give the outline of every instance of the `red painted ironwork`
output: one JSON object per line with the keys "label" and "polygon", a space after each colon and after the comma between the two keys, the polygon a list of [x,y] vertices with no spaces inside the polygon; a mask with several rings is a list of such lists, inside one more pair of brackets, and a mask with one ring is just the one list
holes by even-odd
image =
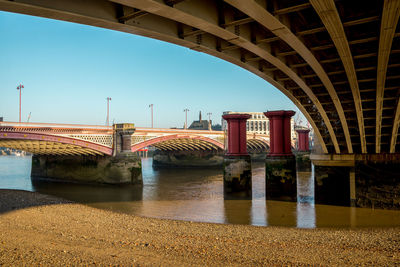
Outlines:
{"label": "red painted ironwork", "polygon": [[291,146],[291,122],[290,124],[291,117],[296,113],[293,111],[289,111],[282,110],[278,111],[274,111],[264,112],[265,116],[269,119],[270,131],[270,151],[268,155],[273,156],[285,156],[292,155]]}
{"label": "red painted ironwork", "polygon": [[112,148],[111,148],[98,144],[87,141],[67,137],[51,135],[38,133],[16,132],[8,132],[2,131],[0,134],[0,139],[19,140],[34,140],[54,142],[59,143],[75,145],[84,148],[92,149],[107,155],[112,155]]}
{"label": "red painted ironwork", "polygon": [[248,155],[247,151],[247,147],[246,138],[247,137],[246,130],[246,121],[252,116],[247,114],[229,114],[221,116],[227,121],[228,129],[228,148],[227,155],[237,156],[244,155]]}
{"label": "red painted ironwork", "polygon": [[145,147],[165,141],[176,139],[195,139],[204,141],[212,144],[218,147],[219,148],[224,149],[224,148],[223,144],[217,141],[207,137],[198,136],[182,135],[166,135],[168,136],[163,136],[151,139],[132,145],[131,150],[133,152],[135,152]]}
{"label": "red painted ironwork", "polygon": [[304,152],[309,151],[309,134],[310,130],[308,129],[297,129],[296,131],[298,134],[298,151],[300,151]]}

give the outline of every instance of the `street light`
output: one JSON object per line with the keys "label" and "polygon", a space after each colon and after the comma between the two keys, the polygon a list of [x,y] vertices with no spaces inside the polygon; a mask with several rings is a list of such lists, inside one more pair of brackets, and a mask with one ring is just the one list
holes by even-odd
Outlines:
{"label": "street light", "polygon": [[209,120],[211,124],[211,117],[212,113],[210,112],[206,114],[209,116]]}
{"label": "street light", "polygon": [[210,112],[206,114],[209,116],[209,124],[208,122],[209,125],[208,126],[209,130],[212,130],[211,117],[212,113]]}
{"label": "street light", "polygon": [[24,87],[21,83],[17,88],[18,91],[19,89],[19,123],[21,123],[21,100],[22,88],[24,88]]}
{"label": "street light", "polygon": [[150,104],[149,106],[151,109],[151,128],[153,128],[153,104]]}
{"label": "street light", "polygon": [[110,101],[113,99],[110,97],[105,98],[107,99],[107,114],[106,125],[109,126],[109,101]]}
{"label": "street light", "polygon": [[185,113],[185,122],[184,129],[187,129],[187,112],[190,110],[186,108],[183,110]]}

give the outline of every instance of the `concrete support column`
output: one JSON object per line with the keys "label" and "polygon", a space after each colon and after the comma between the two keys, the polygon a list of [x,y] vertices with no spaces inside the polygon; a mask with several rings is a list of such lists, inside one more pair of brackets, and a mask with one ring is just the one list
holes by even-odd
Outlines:
{"label": "concrete support column", "polygon": [[[315,193],[314,198],[315,200],[315,204],[336,205],[341,206],[350,206],[351,202],[351,187],[355,185],[354,182],[352,185],[352,177],[354,179],[354,167],[348,166],[325,166],[315,165],[314,168],[314,187]],[[355,199],[355,191],[353,191],[354,197]],[[329,165],[329,162],[325,163]],[[352,190],[355,190],[354,186]]]}
{"label": "concrete support column", "polygon": [[291,117],[296,113],[293,111],[286,111],[282,110],[280,111],[272,111],[263,113],[269,119],[270,129],[270,152],[266,157],[266,199],[289,201],[297,201],[296,167],[295,157],[291,150],[291,122],[290,124]]}
{"label": "concrete support column", "polygon": [[309,134],[310,130],[308,129],[297,129],[296,131],[298,135],[298,151],[303,152],[308,152],[309,150]]}
{"label": "concrete support column", "polygon": [[367,208],[379,208],[400,210],[400,182],[399,178],[400,168],[400,153],[383,153],[379,154],[333,154],[329,155],[325,154],[312,154],[310,157],[314,165],[315,187],[315,203],[322,204],[353,206]]}
{"label": "concrete support column", "polygon": [[251,159],[247,152],[246,133],[246,120],[250,118],[251,116],[247,114],[229,114],[222,117],[227,121],[228,137],[228,145],[226,153],[224,157],[224,195],[226,199],[252,199],[251,169]]}
{"label": "concrete support column", "polygon": [[350,189],[350,205],[353,207],[357,206],[356,205],[356,201],[357,201],[356,197],[356,193],[355,176],[355,171],[353,168],[350,172],[350,185],[349,183]]}

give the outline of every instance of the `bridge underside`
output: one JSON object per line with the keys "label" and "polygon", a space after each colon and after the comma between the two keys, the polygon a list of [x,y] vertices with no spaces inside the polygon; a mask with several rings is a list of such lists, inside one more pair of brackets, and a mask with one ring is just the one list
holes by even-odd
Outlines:
{"label": "bridge underside", "polygon": [[257,139],[247,139],[247,151],[250,153],[264,153],[268,151],[269,151],[269,146],[265,141]]}
{"label": "bridge underside", "polygon": [[215,56],[247,69],[269,82],[291,99],[311,123],[324,153],[392,153],[400,151],[398,132],[400,121],[400,77],[397,70],[400,65],[400,32],[398,25],[400,2],[396,0],[372,1],[356,0],[351,1],[317,0],[267,0],[251,1],[229,0],[89,0],[84,2],[77,0],[18,0],[12,1],[0,0],[0,9],[8,11],[64,20],[136,34],[173,43]]}
{"label": "bridge underside", "polygon": [[0,141],[0,147],[4,147],[11,148],[28,152],[35,154],[46,155],[112,155],[112,148],[99,143],[92,142],[87,140],[74,138],[66,136],[43,133],[44,132],[27,132],[5,131],[1,128]]}
{"label": "bridge underside", "polygon": [[197,150],[204,151],[221,150],[221,148],[214,144],[203,140],[186,138],[184,139],[175,139],[164,141],[158,143],[152,144],[152,146],[160,150],[165,151],[172,151],[193,150],[191,151]]}
{"label": "bridge underside", "polygon": [[57,142],[46,141],[32,140],[15,140],[10,139],[6,140],[0,140],[0,147],[5,147],[23,151],[38,155],[56,155],[61,156],[59,155],[87,156],[91,155],[93,156],[97,155],[104,156],[104,154],[100,152],[93,149],[78,146],[70,144],[66,144]]}

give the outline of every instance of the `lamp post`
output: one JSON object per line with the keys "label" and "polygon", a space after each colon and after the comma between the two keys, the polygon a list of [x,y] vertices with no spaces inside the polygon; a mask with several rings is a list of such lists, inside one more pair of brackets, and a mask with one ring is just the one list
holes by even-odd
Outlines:
{"label": "lamp post", "polygon": [[153,104],[150,104],[149,106],[151,109],[151,128],[153,128]]}
{"label": "lamp post", "polygon": [[186,108],[184,109],[185,115],[185,122],[184,129],[187,129],[187,112],[190,110]]}
{"label": "lamp post", "polygon": [[19,89],[19,123],[21,123],[21,100],[22,88],[24,88],[24,87],[21,83],[17,88],[18,91]]}
{"label": "lamp post", "polygon": [[211,117],[212,113],[210,112],[208,112],[207,115],[209,116],[208,129],[209,130],[211,131],[212,130],[212,126]]}
{"label": "lamp post", "polygon": [[113,99],[110,97],[105,98],[107,99],[107,114],[106,125],[109,126],[109,101],[110,101]]}
{"label": "lamp post", "polygon": [[211,124],[211,117],[212,113],[210,112],[206,114],[209,116],[209,121]]}

